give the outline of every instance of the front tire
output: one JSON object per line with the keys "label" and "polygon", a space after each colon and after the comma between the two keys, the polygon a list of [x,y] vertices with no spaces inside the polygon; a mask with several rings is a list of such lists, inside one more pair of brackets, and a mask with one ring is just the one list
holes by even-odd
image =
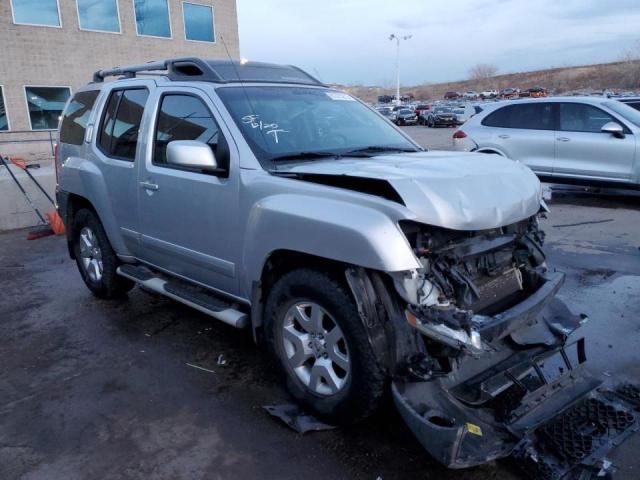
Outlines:
{"label": "front tire", "polygon": [[265,331],[267,344],[286,381],[287,388],[293,397],[317,417],[331,424],[351,424],[368,416],[376,409],[383,395],[386,384],[386,376],[378,364],[352,297],[345,287],[334,278],[314,270],[300,269],[288,273],[275,283],[269,294],[265,308]]}
{"label": "front tire", "polygon": [[86,209],[80,209],[74,217],[72,228],[72,244],[77,265],[84,282],[94,295],[100,298],[108,299],[122,296],[132,289],[135,283],[117,274],[116,270],[120,263],[111,246],[100,220],[92,210]]}

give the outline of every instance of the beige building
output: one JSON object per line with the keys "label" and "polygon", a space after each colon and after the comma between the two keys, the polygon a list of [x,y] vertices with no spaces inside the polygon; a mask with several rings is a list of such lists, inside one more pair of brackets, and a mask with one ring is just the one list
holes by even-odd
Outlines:
{"label": "beige building", "polygon": [[74,89],[90,81],[95,70],[124,64],[139,63],[171,57],[196,56],[207,58],[227,58],[227,49],[231,57],[239,59],[239,48],[236,0],[0,0],[0,155],[20,155],[30,160],[44,162],[51,157],[51,139],[55,141],[55,130],[62,106]]}

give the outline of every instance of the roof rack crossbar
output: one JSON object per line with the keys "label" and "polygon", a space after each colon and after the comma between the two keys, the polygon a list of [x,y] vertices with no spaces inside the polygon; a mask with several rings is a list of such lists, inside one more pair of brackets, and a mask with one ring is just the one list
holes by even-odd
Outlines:
{"label": "roof rack crossbar", "polygon": [[205,75],[211,79],[220,79],[220,76],[213,70],[209,64],[201,59],[190,57],[188,58],[181,58],[158,61],[154,61],[142,64],[115,67],[111,69],[105,69],[96,71],[93,76],[93,82],[98,83],[103,82],[106,77],[115,76],[123,76],[127,78],[134,78],[138,72],[167,72],[171,76],[179,75],[179,68],[191,67],[200,71],[199,75]]}

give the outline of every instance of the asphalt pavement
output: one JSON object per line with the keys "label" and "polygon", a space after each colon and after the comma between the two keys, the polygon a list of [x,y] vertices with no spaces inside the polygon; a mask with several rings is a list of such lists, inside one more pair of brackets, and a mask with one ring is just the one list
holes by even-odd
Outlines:
{"label": "asphalt pavement", "polygon": [[[368,421],[355,427],[298,435],[268,415],[261,406],[289,400],[264,355],[245,331],[239,331],[164,298],[136,289],[123,301],[95,300],[84,286],[73,262],[68,257],[64,238],[53,237],[27,242],[25,229],[0,234],[0,472],[0,480],[73,479],[324,479],[518,479],[519,472],[510,462],[500,461],[464,471],[447,470],[434,463],[416,442],[390,404]],[[566,192],[554,191],[550,203],[551,211],[544,223],[549,267],[564,271],[568,278],[560,294],[574,312],[587,314],[591,320],[579,332],[586,337],[590,369],[607,378],[619,377],[640,383],[640,320],[640,202],[636,197],[586,194],[577,189]],[[621,478],[638,478],[639,464],[636,439],[610,457],[621,469]],[[425,146],[441,148],[449,145],[453,129],[405,128]]]}

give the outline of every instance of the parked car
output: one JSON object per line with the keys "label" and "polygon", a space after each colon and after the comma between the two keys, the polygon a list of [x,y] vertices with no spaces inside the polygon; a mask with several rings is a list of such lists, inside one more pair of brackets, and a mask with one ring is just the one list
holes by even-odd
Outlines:
{"label": "parked car", "polygon": [[518,89],[512,88],[506,88],[502,90],[501,90],[499,94],[499,97],[505,99],[510,99],[518,97],[519,93]]}
{"label": "parked car", "polygon": [[404,107],[396,111],[396,119],[395,121],[396,125],[400,126],[416,124],[418,120],[418,116],[412,108]]}
{"label": "parked car", "polygon": [[444,98],[446,100],[455,100],[459,98],[462,98],[462,94],[458,92],[450,91],[445,93]]}
{"label": "parked car", "polygon": [[[369,416],[387,395],[393,398],[402,418],[433,457],[448,466],[460,469],[514,454],[522,464],[562,474],[577,463],[600,462],[612,428],[589,430],[589,438],[599,449],[596,455],[576,459],[544,435],[544,431],[594,405],[590,426],[609,410],[622,411],[622,393],[608,392],[585,370],[585,342],[566,343],[585,318],[572,314],[556,295],[564,275],[546,266],[538,217],[545,209],[539,180],[525,165],[497,156],[455,152],[427,152],[370,108],[344,92],[327,87],[306,73],[291,66],[186,58],[97,71],[91,83],[76,90],[63,112],[55,161],[58,210],[66,225],[68,248],[87,287],[99,298],[112,299],[125,295],[136,284],[238,328],[247,328],[271,354],[292,395],[307,411],[326,422],[350,424]],[[625,410],[624,422],[614,424],[620,436],[638,427]],[[567,423],[565,435],[585,435]]]}
{"label": "parked car", "polygon": [[468,121],[472,116],[476,114],[475,108],[471,105],[466,105],[460,106],[452,109],[452,111],[456,117],[456,124],[461,125]]}
{"label": "parked car", "polygon": [[621,97],[616,99],[617,100],[628,105],[629,106],[637,110],[640,110],[640,97]]}
{"label": "parked car", "polygon": [[395,97],[391,95],[380,95],[382,96],[378,96],[378,103],[381,103],[386,104],[391,103],[394,99]]}
{"label": "parked car", "polygon": [[529,97],[534,98],[539,98],[546,97],[547,95],[546,90],[542,87],[532,87],[527,90],[528,94]]}
{"label": "parked car", "polygon": [[414,110],[418,116],[419,117],[425,112],[430,110],[433,106],[429,103],[419,103],[415,106]]}
{"label": "parked car", "polygon": [[504,102],[495,108],[488,108],[468,121],[460,131],[454,133],[454,143],[459,150],[498,154],[526,164],[542,179],[562,183],[573,183],[636,188],[640,185],[640,146],[637,140],[640,136],[640,112],[619,101],[602,97],[555,97],[551,98],[512,102]]}
{"label": "parked car", "polygon": [[479,96],[477,92],[473,91],[468,91],[463,94],[463,98],[466,100],[476,100]]}
{"label": "parked car", "polygon": [[397,114],[392,107],[377,107],[376,110],[382,115],[392,122],[395,123],[397,119]]}
{"label": "parked car", "polygon": [[436,106],[422,115],[420,123],[429,127],[447,126],[451,127],[457,125],[456,115],[450,107]]}
{"label": "parked car", "polygon": [[479,95],[481,99],[492,99],[498,97],[498,91],[494,89],[490,90],[481,91],[480,95]]}

